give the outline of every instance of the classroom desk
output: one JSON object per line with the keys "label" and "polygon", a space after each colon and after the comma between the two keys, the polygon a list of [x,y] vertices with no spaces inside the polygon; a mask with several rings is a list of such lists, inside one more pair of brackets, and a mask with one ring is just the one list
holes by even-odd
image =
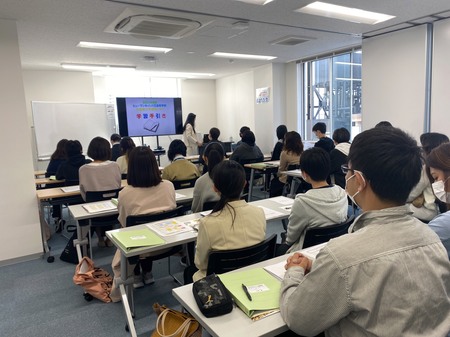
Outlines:
{"label": "classroom desk", "polygon": [[[132,285],[134,277],[126,278],[128,265],[127,258],[154,251],[175,246],[180,244],[184,244],[195,241],[197,236],[197,231],[192,231],[174,235],[162,237],[167,243],[158,246],[144,247],[128,250],[124,249],[118,242],[112,234],[119,231],[135,230],[146,227],[146,224],[136,226],[107,231],[106,235],[121,252],[121,276],[120,280],[116,280],[116,284],[119,286],[128,326],[130,332],[132,337],[137,337],[133,319],[133,289]],[[289,206],[293,203],[292,199],[284,197],[276,197],[249,203],[250,204],[263,207],[272,211],[268,213],[265,212],[267,220],[274,220],[287,218],[290,214],[290,210]],[[200,213],[194,213],[174,218],[175,220],[183,222],[197,219],[202,217]],[[232,336],[241,336],[239,333]],[[280,332],[285,331],[280,329]]]}
{"label": "classroom desk", "polygon": [[280,161],[265,161],[263,162],[244,164],[244,167],[249,168],[251,169],[250,173],[249,186],[248,197],[248,201],[252,201],[252,195],[253,185],[255,170],[260,172],[264,174],[268,172],[265,171],[277,169],[280,165]]}
{"label": "classroom desk", "polygon": [[301,174],[301,170],[299,169],[294,169],[296,170],[283,171],[279,173],[285,174],[288,176],[292,176],[293,178],[291,184],[290,190],[290,194],[287,196],[291,198],[295,198],[295,193],[297,190],[300,184],[300,180],[298,179],[303,179]]}
{"label": "classroom desk", "polygon": [[36,178],[40,177],[45,176],[46,170],[37,170],[35,171],[34,172],[35,178]]}
{"label": "classroom desk", "polygon": [[43,177],[39,178],[35,178],[35,184],[37,187],[41,185],[48,185],[64,183],[65,181],[66,180],[61,180],[51,179],[46,177]]}

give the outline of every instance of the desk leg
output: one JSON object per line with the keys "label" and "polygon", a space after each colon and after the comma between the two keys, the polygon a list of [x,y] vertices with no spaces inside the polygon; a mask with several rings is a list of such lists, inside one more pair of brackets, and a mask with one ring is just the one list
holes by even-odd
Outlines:
{"label": "desk leg", "polygon": [[128,278],[128,262],[126,257],[121,253],[121,259],[120,266],[121,272],[120,281],[116,282],[118,283],[122,299],[123,306],[125,311],[128,327],[130,332],[133,337],[137,336],[134,324],[133,315],[134,317],[134,306],[133,287],[132,285],[133,281],[133,277]]}
{"label": "desk leg", "polygon": [[50,258],[50,250],[48,244],[48,239],[49,241],[51,235],[49,226],[45,219],[44,214],[44,202],[46,201],[39,201],[38,199],[39,206],[38,208],[39,216],[41,231],[41,236],[43,244],[44,256],[43,255],[44,259],[48,253]]}
{"label": "desk leg", "polygon": [[[83,256],[87,256],[87,246],[89,243],[89,238],[86,237],[87,234],[85,230],[83,232],[83,227],[87,227],[88,229],[88,226],[80,226],[78,219],[77,222],[77,239],[73,241],[73,243],[76,248],[79,262],[80,262],[83,257]],[[81,245],[83,245],[83,253],[81,250]]]}
{"label": "desk leg", "polygon": [[248,202],[250,202],[252,199],[253,181],[254,179],[254,168],[251,168],[250,178],[249,183]]}
{"label": "desk leg", "polygon": [[[122,299],[123,306],[125,311],[127,322],[129,331],[132,337],[137,337],[136,329],[135,328],[131,310],[130,311],[130,306],[128,302],[127,291],[124,284],[120,284],[119,287]],[[129,288],[129,286],[126,287]]]}

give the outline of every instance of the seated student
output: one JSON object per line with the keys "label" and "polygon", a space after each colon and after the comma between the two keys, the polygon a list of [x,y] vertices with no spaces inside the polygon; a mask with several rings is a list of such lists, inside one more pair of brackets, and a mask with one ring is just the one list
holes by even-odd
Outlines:
{"label": "seated student", "polygon": [[110,140],[112,146],[111,151],[111,161],[116,161],[117,159],[121,154],[120,145],[121,137],[119,134],[115,133],[111,135]]}
{"label": "seated student", "polygon": [[288,252],[296,251],[302,249],[306,228],[325,227],[334,224],[340,223],[346,220],[348,207],[347,196],[345,192],[340,186],[334,185],[329,185],[326,181],[329,173],[330,165],[330,161],[329,154],[323,149],[314,147],[303,152],[300,158],[300,167],[302,174],[304,180],[312,185],[312,188],[305,193],[299,194],[295,198],[289,218],[286,237],[286,244],[288,247]]}
{"label": "seated student", "polygon": [[276,130],[276,133],[278,141],[276,143],[272,152],[271,161],[273,161],[280,160],[280,156],[283,149],[284,140],[285,136],[288,131],[286,126],[284,125],[279,125]]}
{"label": "seated student", "polygon": [[235,143],[233,147],[233,151],[235,150],[237,146],[238,146],[242,143],[242,139],[243,135],[246,131],[250,131],[250,128],[247,126],[242,126],[239,131],[239,137],[241,138],[236,144]]}
{"label": "seated student", "polygon": [[432,187],[434,194],[446,207],[447,211],[439,215],[428,223],[429,227],[439,236],[445,248],[446,248],[449,259],[450,259],[450,144],[448,142],[443,144],[431,151],[426,160],[431,175],[434,180]]}
{"label": "seated student", "polygon": [[283,149],[280,156],[280,163],[277,176],[271,181],[270,188],[270,197],[280,196],[282,193],[284,185],[286,184],[287,178],[286,174],[281,174],[280,172],[288,170],[288,166],[293,164],[298,165],[300,160],[300,157],[303,151],[303,145],[301,137],[299,133],[295,131],[291,131],[286,133],[285,138]]}
{"label": "seated student", "polygon": [[91,160],[86,158],[82,153],[82,147],[81,143],[77,140],[68,140],[65,147],[67,158],[59,167],[56,173],[56,180],[65,180],[65,185],[79,185],[79,169],[82,165],[87,164],[92,162]]}
{"label": "seated student", "polygon": [[200,219],[195,256],[195,267],[191,266],[185,270],[185,283],[192,283],[192,273],[194,281],[198,280],[206,276],[209,253],[213,250],[225,250],[242,248],[251,246],[260,243],[265,239],[266,225],[265,215],[262,209],[256,206],[247,204],[244,200],[239,200],[245,184],[245,172],[240,164],[232,160],[225,160],[218,164],[214,169],[213,178],[214,188],[220,197],[211,214]]}
{"label": "seated student", "polygon": [[185,158],[187,149],[183,141],[176,139],[170,143],[169,148],[167,154],[171,164],[165,167],[162,174],[162,178],[171,181],[187,180],[196,178],[200,176],[199,170],[196,165],[195,165]]}
{"label": "seated student", "polygon": [[129,137],[123,137],[120,142],[120,144],[121,156],[117,158],[116,162],[119,166],[122,175],[123,174],[127,174],[129,152],[134,148],[135,148],[135,144],[133,140]]}
{"label": "seated student", "polygon": [[[119,221],[122,227],[126,227],[126,218],[131,215],[139,215],[157,213],[174,209],[176,205],[175,191],[172,183],[161,178],[158,165],[154,154],[148,147],[142,146],[138,146],[131,150],[129,154],[127,179],[128,185],[120,191],[118,201]],[[135,276],[134,287],[138,288],[155,282],[152,273],[152,255],[162,254],[162,250],[152,254],[141,255],[139,263],[135,269]],[[116,278],[120,277],[120,251],[117,250],[112,263],[112,268]],[[112,295],[117,298],[118,290]]]}
{"label": "seated student", "polygon": [[[79,168],[79,178],[80,192],[83,200],[86,200],[86,191],[103,191],[117,189],[121,188],[121,175],[119,167],[116,162],[110,161],[111,155],[111,149],[108,140],[101,137],[94,137],[89,144],[87,155],[94,161]],[[108,239],[104,240],[105,231],[110,229],[102,227],[94,227],[96,233],[98,237],[98,247],[112,246],[112,242]]]}
{"label": "seated student", "polygon": [[242,164],[249,161],[261,162],[264,160],[264,156],[260,149],[255,143],[255,136],[253,132],[248,130],[243,133],[242,138],[242,142],[236,148],[231,155],[230,159],[238,162]]}
{"label": "seated student", "polygon": [[330,151],[330,175],[328,181],[341,187],[345,189],[345,175],[342,171],[341,166],[347,163],[347,158],[350,148],[350,134],[347,129],[342,127],[334,130],[332,138],[336,147]]}
{"label": "seated student", "polygon": [[[435,218],[438,213],[438,207],[435,196],[432,189],[432,183],[434,180],[429,173],[429,169],[423,164],[421,177],[418,184],[413,188],[407,200],[407,204],[415,217],[425,222],[427,222]],[[423,133],[420,137],[423,153],[425,160],[432,150],[443,143],[449,142],[449,139],[446,135],[438,133]]]}
{"label": "seated student", "polygon": [[329,153],[334,147],[334,145],[333,140],[326,136],[326,124],[322,122],[318,122],[313,126],[312,130],[316,136],[316,137],[320,139],[315,143],[314,147],[318,147],[323,149]]}
{"label": "seated student", "polygon": [[193,199],[191,208],[192,212],[199,212],[203,210],[203,204],[206,202],[215,201],[219,200],[219,195],[214,191],[212,178],[213,176],[213,170],[218,164],[224,160],[225,156],[224,150],[220,143],[213,143],[208,145],[203,155],[205,163],[207,167],[207,172],[197,179],[195,183],[193,194]]}
{"label": "seated student", "polygon": [[220,131],[218,128],[214,127],[209,130],[208,138],[209,142],[204,142],[202,146],[200,147],[199,148],[199,163],[203,165],[203,174],[207,172],[207,165],[205,165],[204,156],[203,156],[206,150],[206,149],[210,144],[217,143],[224,147],[223,143],[220,141],[218,139],[220,135]]}
{"label": "seated student", "polygon": [[66,159],[65,144],[66,144],[68,140],[66,139],[61,139],[57,144],[57,146],[50,158],[50,160],[46,170],[45,177],[49,177],[55,175],[61,163],[63,163]]}
{"label": "seated student", "polygon": [[346,191],[363,210],[350,229],[351,233],[331,240],[319,253],[313,263],[299,252],[287,258],[286,271],[281,287],[280,308],[282,317],[292,331],[299,335],[312,336],[324,331],[327,336],[447,336],[450,325],[450,263],[445,249],[436,234],[420,221],[412,217],[404,204],[411,189],[419,180],[422,163],[420,151],[413,139],[398,128],[372,128],[361,133],[355,137],[350,150],[346,178]]}

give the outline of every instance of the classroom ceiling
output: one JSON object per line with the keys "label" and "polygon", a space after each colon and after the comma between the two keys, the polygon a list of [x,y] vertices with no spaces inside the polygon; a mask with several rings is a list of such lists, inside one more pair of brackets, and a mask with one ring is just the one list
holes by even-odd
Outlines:
{"label": "classroom ceiling", "polygon": [[[216,74],[211,79],[247,71],[270,62],[283,63],[337,50],[360,45],[363,38],[405,27],[450,17],[450,2],[446,0],[325,0],[333,4],[373,11],[396,16],[391,20],[373,25],[356,23],[299,13],[293,11],[308,4],[313,0],[276,0],[263,6],[232,0],[130,0],[123,1],[110,0],[0,0],[0,19],[16,20],[17,24],[21,61],[24,69],[61,70],[61,63],[98,64],[121,66],[135,66],[137,70],[206,73]],[[192,24],[194,30],[187,35],[175,39],[173,32],[161,31],[161,35],[171,35],[172,38],[111,32],[122,17],[131,16],[157,21],[161,16],[188,19],[187,26]],[[76,46],[82,41],[174,48],[168,53],[88,49]],[[276,56],[272,61],[243,60],[232,58],[218,58],[207,56],[216,51],[223,52]],[[287,38],[297,38],[301,43],[294,45],[284,45],[276,42]],[[155,29],[162,29],[161,21]],[[164,28],[176,27],[171,23]]]}

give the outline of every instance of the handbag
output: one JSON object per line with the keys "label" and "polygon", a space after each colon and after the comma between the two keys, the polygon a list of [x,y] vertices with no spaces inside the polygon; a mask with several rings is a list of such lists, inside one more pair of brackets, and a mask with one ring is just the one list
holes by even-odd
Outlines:
{"label": "handbag", "polygon": [[106,303],[111,302],[110,294],[112,285],[112,278],[109,273],[101,268],[95,267],[93,262],[89,257],[84,257],[77,266],[73,278],[74,283],[83,287],[86,292],[96,298]]}
{"label": "handbag", "polygon": [[214,274],[211,274],[193,283],[192,291],[197,304],[205,317],[214,317],[230,313],[233,307],[233,301],[231,296],[218,276]]}
{"label": "handbag", "polygon": [[158,316],[156,323],[156,328],[150,337],[201,337],[202,331],[200,324],[191,315],[182,313],[182,312],[162,306],[157,303],[153,304],[153,310]]}

